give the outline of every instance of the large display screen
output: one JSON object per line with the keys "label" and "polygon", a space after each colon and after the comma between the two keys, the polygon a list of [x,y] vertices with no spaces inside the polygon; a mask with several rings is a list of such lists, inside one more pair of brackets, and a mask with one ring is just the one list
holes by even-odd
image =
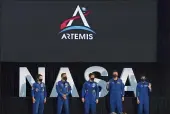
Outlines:
{"label": "large display screen", "polygon": [[156,62],[156,42],[157,20],[157,2],[149,0],[139,0],[127,1],[117,0],[119,1],[87,2],[50,2],[21,2],[21,1],[10,3],[4,3],[2,7],[1,32],[1,49],[2,54],[1,57],[2,61],[27,62],[101,62]]}

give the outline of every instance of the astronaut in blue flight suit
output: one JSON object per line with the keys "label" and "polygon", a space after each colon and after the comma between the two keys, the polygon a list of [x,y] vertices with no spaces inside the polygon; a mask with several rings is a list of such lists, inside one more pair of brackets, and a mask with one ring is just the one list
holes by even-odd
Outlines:
{"label": "astronaut in blue flight suit", "polygon": [[43,78],[44,77],[40,74],[38,74],[37,77],[37,82],[35,82],[32,86],[32,93],[33,107],[33,114],[43,114],[44,110],[44,103],[46,103],[46,98],[47,94],[46,91],[46,87],[44,83],[42,82]]}
{"label": "astronaut in blue flight suit", "polygon": [[[113,114],[117,112],[118,112],[118,114],[123,114],[122,103],[123,100],[124,102],[124,93],[125,95],[124,89],[124,85],[121,79],[119,78],[118,77],[118,73],[117,71],[113,71],[113,78],[109,80],[109,82],[107,84],[107,88],[109,92],[110,96],[110,110],[111,114]],[[117,108],[117,111],[116,110]]]}
{"label": "astronaut in blue flight suit", "polygon": [[90,114],[90,110],[91,110],[91,114],[96,114],[96,105],[99,101],[98,102],[99,96],[99,88],[97,83],[95,81],[94,83],[95,75],[94,73],[90,73],[89,76],[90,79],[84,83],[82,90],[82,101],[84,104],[84,106],[85,114]]}
{"label": "astronaut in blue flight suit", "polygon": [[57,107],[57,114],[61,114],[62,113],[62,109],[64,105],[65,113],[65,114],[69,114],[69,96],[71,92],[71,87],[69,83],[68,81],[67,83],[67,77],[66,73],[62,73],[61,76],[62,80],[57,83],[56,88],[58,94]]}
{"label": "astronaut in blue flight suit", "polygon": [[[136,89],[137,98],[138,110],[138,114],[143,114],[146,113],[144,114],[149,114],[149,92],[153,91],[152,90],[151,85],[152,84],[146,81],[146,77],[144,76],[141,77],[141,82],[138,83]],[[143,112],[144,110],[144,113]]]}

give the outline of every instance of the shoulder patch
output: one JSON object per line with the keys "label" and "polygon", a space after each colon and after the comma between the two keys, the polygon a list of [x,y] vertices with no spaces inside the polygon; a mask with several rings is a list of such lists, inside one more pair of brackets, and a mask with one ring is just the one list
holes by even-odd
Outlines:
{"label": "shoulder patch", "polygon": [[42,82],[41,87],[44,87],[44,84]]}

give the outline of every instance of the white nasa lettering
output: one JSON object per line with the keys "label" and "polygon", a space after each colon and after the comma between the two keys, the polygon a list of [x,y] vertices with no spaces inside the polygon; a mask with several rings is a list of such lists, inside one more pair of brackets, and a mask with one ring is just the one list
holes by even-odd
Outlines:
{"label": "white nasa lettering", "polygon": [[[29,84],[32,86],[33,83],[35,83],[35,81],[30,73],[26,67],[20,67],[19,70],[20,73],[19,78],[19,97],[26,97],[26,80],[28,80]],[[72,89],[72,97],[79,97],[78,93],[73,80],[70,72],[69,69],[64,67],[65,68],[61,68],[58,75],[55,83],[51,93],[50,96],[51,97],[57,97],[57,95],[56,88],[55,88],[58,81],[61,80],[61,73],[63,73],[63,72],[67,74],[68,79],[68,83],[69,82]],[[43,67],[39,67],[38,69],[38,73],[43,75],[43,81],[45,84],[45,68]]]}
{"label": "white nasa lettering", "polygon": [[[26,67],[20,67],[19,70],[19,97],[26,97],[26,79],[28,81],[31,86],[32,86],[33,83],[35,83],[35,81],[30,73]],[[38,69],[38,73],[43,75],[43,81],[45,84],[45,68],[43,67],[39,67]]]}
{"label": "white nasa lettering", "polygon": [[67,81],[69,82],[72,89],[72,93],[71,91],[72,97],[79,97],[78,93],[76,88],[71,74],[68,67],[61,67],[56,80],[51,93],[50,96],[51,97],[57,97],[58,95],[56,92],[56,86],[57,82],[61,80],[61,75],[62,73],[66,73],[67,75]]}
{"label": "white nasa lettering", "polygon": [[[94,66],[87,68],[84,74],[86,80],[89,80],[89,74],[93,72],[98,72],[102,75],[100,76],[108,76],[108,73],[106,69],[100,66]],[[99,94],[99,97],[103,97],[107,95],[108,93],[108,91],[106,89],[106,85],[107,85],[106,81],[96,78],[95,79],[94,81],[97,82],[100,87],[102,87],[102,88]]]}
{"label": "white nasa lettering", "polygon": [[[34,84],[35,82],[32,76],[26,67],[20,67],[19,70],[19,97],[26,97],[26,81],[27,79],[29,83],[32,87],[33,82]],[[79,97],[79,95],[76,88],[70,72],[68,67],[61,67],[54,85],[52,91],[50,95],[50,97],[57,97],[56,86],[57,83],[60,79],[61,81],[61,73],[66,73],[68,78],[68,82],[69,82],[72,89],[72,93],[71,91],[72,97]],[[130,86],[125,86],[125,91],[133,91],[136,97],[136,90],[137,82],[134,74],[132,68],[124,68],[122,74],[121,73],[121,78],[124,84],[125,84],[128,78],[130,82]],[[88,80],[89,80],[89,73],[95,72],[99,72],[101,75],[102,76],[108,76],[108,73],[106,69],[100,66],[93,66],[88,68],[87,68],[84,74],[85,79]],[[107,95],[108,93],[108,91],[106,89],[106,85],[107,85],[106,81],[96,78],[95,80],[102,89],[99,94],[100,97],[103,97]],[[38,69],[38,73],[43,75],[43,81],[45,84],[45,67],[39,67]]]}
{"label": "white nasa lettering", "polygon": [[129,79],[130,85],[131,86],[125,86],[125,91],[133,91],[135,96],[136,96],[136,90],[137,82],[134,74],[132,68],[124,68],[122,74],[121,73],[121,78],[124,84],[125,84],[128,79]]}

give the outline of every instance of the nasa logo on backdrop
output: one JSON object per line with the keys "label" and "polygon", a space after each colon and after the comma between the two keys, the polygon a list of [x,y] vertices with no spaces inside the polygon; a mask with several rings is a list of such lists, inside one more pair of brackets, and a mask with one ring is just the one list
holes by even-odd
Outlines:
{"label": "nasa logo on backdrop", "polygon": [[[84,7],[80,7],[79,4],[74,12],[72,17],[67,19],[62,22],[60,26],[60,30],[59,34],[61,35],[61,40],[92,40],[94,39],[94,35],[97,33],[92,29],[91,28],[87,21],[86,17],[90,15],[88,14],[91,14],[91,11],[88,10]],[[83,24],[84,25],[79,24],[81,25],[72,25],[73,23],[73,21],[79,21],[80,19]]]}

